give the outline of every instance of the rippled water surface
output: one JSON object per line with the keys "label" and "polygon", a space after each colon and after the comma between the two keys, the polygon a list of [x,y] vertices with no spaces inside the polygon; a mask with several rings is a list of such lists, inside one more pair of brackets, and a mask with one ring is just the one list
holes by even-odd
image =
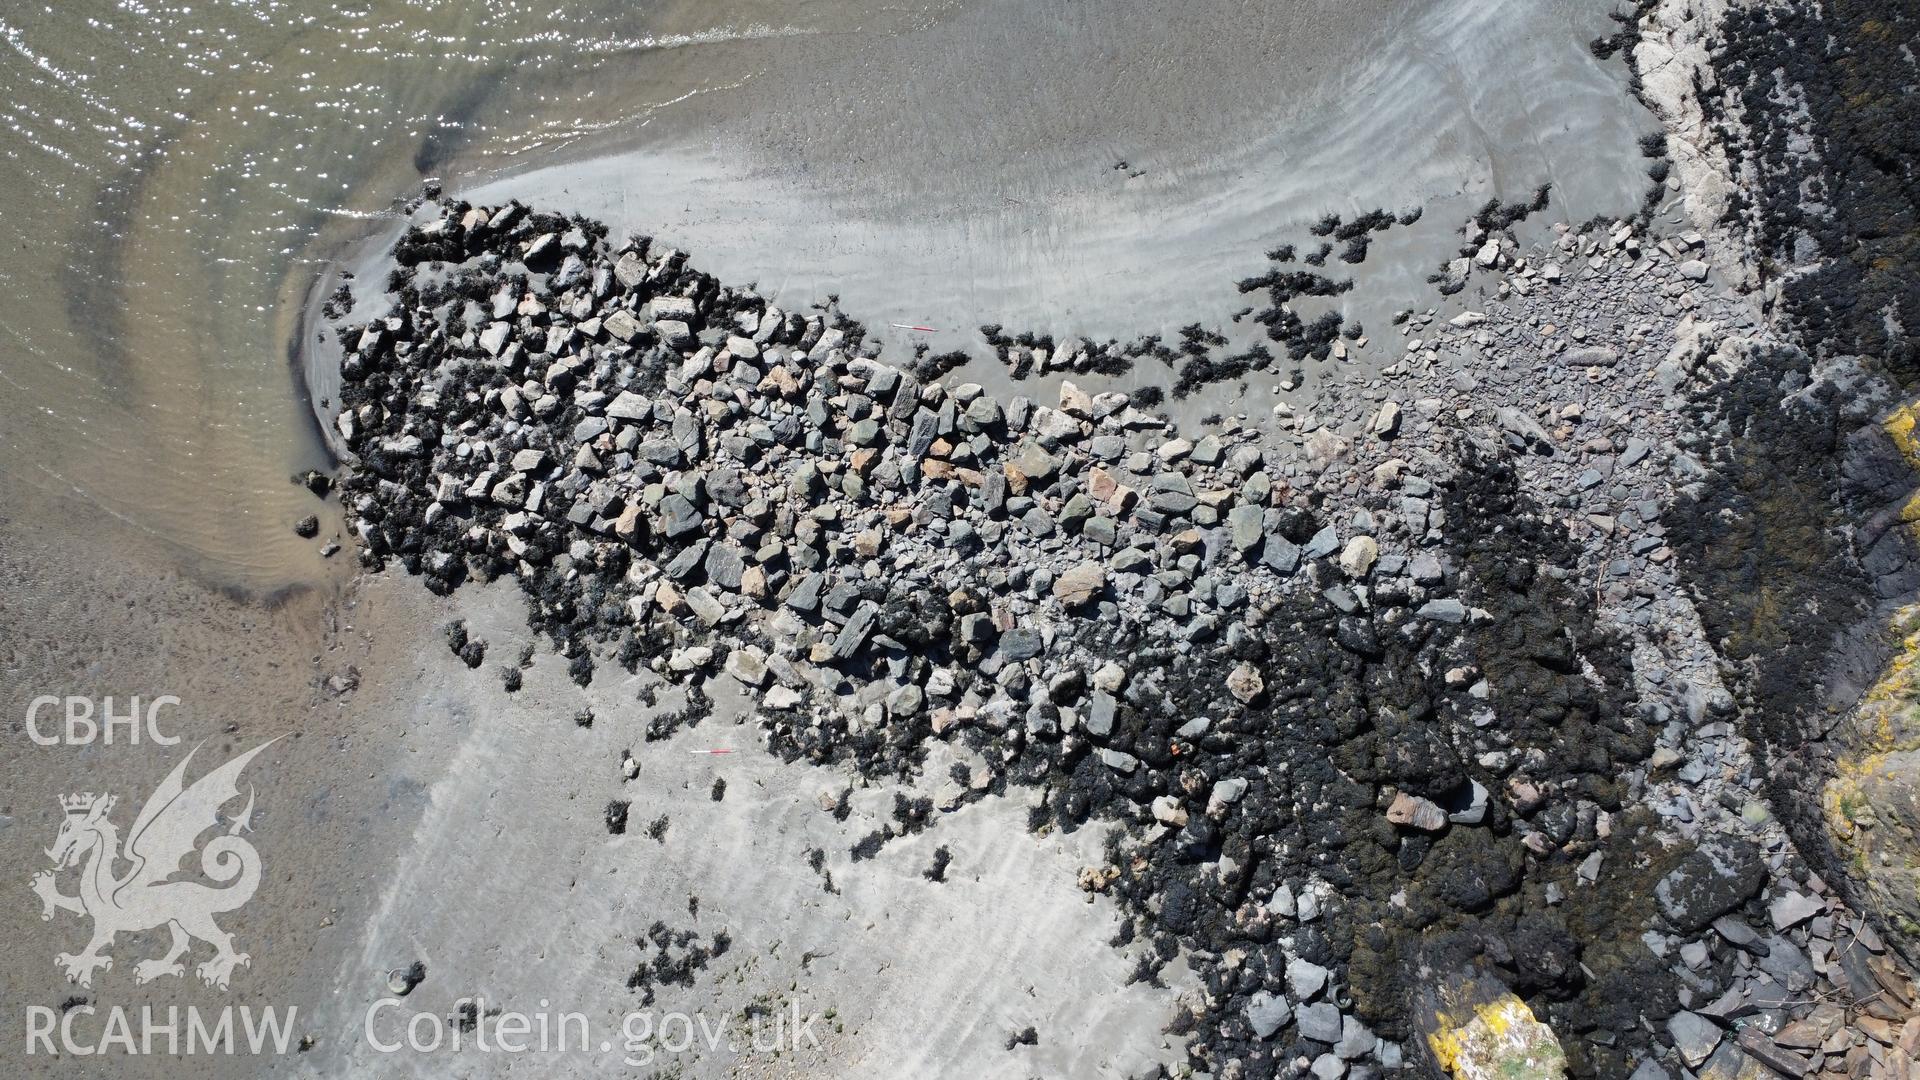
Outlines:
{"label": "rippled water surface", "polygon": [[[322,560],[288,525],[315,507],[288,475],[326,460],[303,393],[296,325],[331,260],[392,229],[396,206],[427,176],[575,205],[699,248],[708,266],[808,300],[836,290],[856,317],[1047,323],[1119,334],[1148,330],[1231,305],[1218,290],[1270,239],[1325,208],[1523,193],[1551,178],[1570,213],[1625,212],[1638,202],[1637,108],[1583,45],[1608,25],[1598,6],[1558,2],[1352,3],[915,1],[563,3],[155,3],[66,0],[0,11],[0,466],[10,515],[49,514],[69,528],[148,543],[215,581],[261,590],[317,577]],[[1412,282],[1448,241],[1445,225],[1382,270]]]}
{"label": "rippled water surface", "polygon": [[262,587],[317,573],[318,557],[286,525],[312,508],[286,482],[291,471],[324,462],[297,395],[287,344],[314,256],[457,159],[475,163],[513,159],[621,122],[640,122],[659,104],[703,86],[707,74],[691,54],[722,42],[834,27],[834,10],[810,4],[454,3],[157,3],[68,0],[0,10],[0,227],[0,467],[46,501],[82,520],[107,516],[217,578]]}

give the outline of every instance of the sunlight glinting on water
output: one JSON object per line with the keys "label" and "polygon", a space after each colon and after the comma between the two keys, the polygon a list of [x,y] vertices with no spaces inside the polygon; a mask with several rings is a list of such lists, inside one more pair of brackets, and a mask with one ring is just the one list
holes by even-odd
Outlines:
{"label": "sunlight glinting on water", "polygon": [[0,111],[0,239],[27,259],[0,259],[0,338],[10,358],[0,379],[0,444],[25,484],[53,504],[79,502],[162,538],[213,576],[260,585],[320,573],[319,558],[279,522],[308,512],[288,473],[324,462],[295,390],[285,345],[326,237],[349,239],[392,217],[396,202],[459,161],[496,160],[607,130],[701,89],[678,84],[662,94],[624,92],[639,76],[604,70],[646,53],[802,34],[806,29],[756,17],[734,26],[678,4],[471,5],[389,0],[332,5],[323,14],[268,0],[208,4],[94,1],[83,15],[41,4],[0,16],[0,75],[16,88]]}

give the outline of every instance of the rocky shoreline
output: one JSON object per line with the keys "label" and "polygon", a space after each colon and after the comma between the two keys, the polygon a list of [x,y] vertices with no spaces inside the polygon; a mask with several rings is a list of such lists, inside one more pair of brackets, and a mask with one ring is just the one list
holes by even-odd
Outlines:
{"label": "rocky shoreline", "polygon": [[[1913,475],[1894,381],[1801,315],[1824,293],[1752,279],[1730,230],[1651,232],[1642,220],[1555,226],[1545,244],[1522,245],[1511,226],[1546,201],[1475,224],[1439,292],[1456,298],[1380,329],[1301,319],[1290,302],[1339,291],[1333,278],[1278,269],[1241,287],[1273,294],[1260,322],[1287,354],[1212,354],[1226,340],[1196,324],[1179,345],[1102,346],[983,328],[987,351],[1037,391],[999,397],[966,380],[965,354],[888,361],[878,339],[830,303],[794,312],[700,272],[681,250],[519,205],[427,204],[400,243],[385,297],[337,331],[344,352],[337,431],[353,458],[339,491],[367,566],[401,565],[438,593],[505,576],[582,687],[612,668],[644,676],[643,700],[672,703],[649,737],[712,721],[714,681],[754,702],[747,721],[770,751],[876,786],[921,776],[932,746],[959,765],[852,850],[853,864],[973,800],[1018,796],[1037,831],[1120,824],[1081,887],[1117,898],[1130,919],[1115,942],[1149,983],[1177,964],[1198,978],[1170,1021],[1194,1075],[1356,1077],[1402,1073],[1679,1077],[1907,1075],[1920,1035],[1897,896],[1852,854],[1867,826],[1833,824],[1851,750],[1826,739],[1892,650],[1870,630],[1920,585],[1904,510]],[[1710,104],[1652,76],[1670,63],[1749,63],[1660,4],[1641,21],[1646,88],[1683,142],[1677,184],[1689,193],[1742,154]],[[1229,409],[1235,381],[1294,382],[1300,363],[1331,370],[1309,400],[1178,430],[1153,387],[1120,389],[1133,365],[1152,363]],[[490,656],[461,630],[447,644],[514,691],[525,660]],[[1375,377],[1341,373],[1351,349],[1386,355]],[[1348,223],[1357,263],[1385,212]]]}
{"label": "rocky shoreline", "polygon": [[[1278,435],[1235,420],[1188,441],[1126,396],[1060,384],[1054,402],[1005,401],[879,363],[860,326],[833,312],[788,314],[690,269],[683,254],[523,209],[449,206],[408,235],[393,313],[349,332],[339,431],[360,460],[342,495],[369,562],[398,561],[442,591],[471,578],[519,577],[533,618],[584,684],[601,663],[654,672],[688,699],[672,723],[700,723],[707,679],[726,678],[757,695],[756,719],[774,751],[882,779],[911,773],[929,739],[965,754],[940,808],[1018,787],[1036,790],[1035,828],[1073,828],[1096,816],[1132,826],[1082,882],[1124,900],[1147,980],[1178,956],[1206,985],[1178,1021],[1197,1069],[1247,1076],[1396,1068],[1425,1057],[1433,1034],[1471,1024],[1428,1002],[1434,986],[1492,986],[1553,1026],[1575,1073],[1616,1076],[1685,1052],[1670,1033],[1766,1016],[1775,1034],[1813,1015],[1795,1000],[1810,989],[1868,1001],[1901,985],[1879,939],[1808,869],[1756,793],[1759,777],[1714,662],[1674,573],[1661,512],[1703,467],[1675,446],[1680,400],[1742,367],[1752,316],[1712,288],[1686,237],[1654,243],[1623,227],[1504,257],[1501,305],[1408,321],[1391,382],[1337,417],[1279,417]],[[1708,1051],[1814,1064],[1834,1033],[1808,1041],[1802,1024],[1777,1046],[1726,1037]],[[899,830],[927,827],[926,810],[906,810]]]}

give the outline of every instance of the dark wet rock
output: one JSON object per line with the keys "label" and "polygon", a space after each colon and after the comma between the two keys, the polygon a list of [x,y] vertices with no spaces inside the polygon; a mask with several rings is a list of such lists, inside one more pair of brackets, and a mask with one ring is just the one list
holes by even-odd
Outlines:
{"label": "dark wet rock", "polygon": [[1041,654],[1044,648],[1043,639],[1036,629],[1018,627],[1008,631],[1000,637],[999,648],[1000,655],[1009,661],[1016,661],[1030,659]]}
{"label": "dark wet rock", "polygon": [[1755,896],[1766,881],[1766,867],[1754,845],[1737,837],[1715,837],[1704,842],[1661,879],[1656,889],[1662,911],[1678,930],[1688,933],[1698,932]]}
{"label": "dark wet rock", "polygon": [[325,498],[331,491],[335,482],[331,476],[317,470],[308,470],[298,477],[298,481],[317,497]]}

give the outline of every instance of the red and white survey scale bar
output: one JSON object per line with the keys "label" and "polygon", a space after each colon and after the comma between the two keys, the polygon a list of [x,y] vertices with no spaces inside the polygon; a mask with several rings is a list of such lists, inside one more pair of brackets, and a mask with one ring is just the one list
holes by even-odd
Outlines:
{"label": "red and white survey scale bar", "polygon": [[712,749],[693,749],[688,752],[695,755],[730,755],[736,753],[736,750],[729,748],[714,748]]}
{"label": "red and white survey scale bar", "polygon": [[936,328],[928,326],[909,324],[889,323],[890,327],[928,333],[937,333],[941,331]]}

